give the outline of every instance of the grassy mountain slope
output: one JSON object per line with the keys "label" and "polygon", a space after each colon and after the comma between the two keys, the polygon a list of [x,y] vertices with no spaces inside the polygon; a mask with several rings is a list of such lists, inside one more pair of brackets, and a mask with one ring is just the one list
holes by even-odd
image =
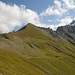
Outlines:
{"label": "grassy mountain slope", "polygon": [[3,75],[75,75],[75,49],[74,45],[73,45],[62,37],[58,38],[56,38],[50,35],[46,32],[45,32],[29,23],[28,25],[19,30],[19,31],[7,34],[4,34],[0,35],[0,74]]}

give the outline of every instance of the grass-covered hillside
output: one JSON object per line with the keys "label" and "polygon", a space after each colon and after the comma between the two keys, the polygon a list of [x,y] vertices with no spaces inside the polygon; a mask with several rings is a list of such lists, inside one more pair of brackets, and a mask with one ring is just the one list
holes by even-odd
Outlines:
{"label": "grass-covered hillside", "polygon": [[62,36],[54,37],[47,32],[29,23],[29,24],[26,25],[26,26],[19,30],[19,31],[6,34],[1,34],[0,37],[0,75],[75,75],[75,48],[74,44],[71,43],[63,37]]}

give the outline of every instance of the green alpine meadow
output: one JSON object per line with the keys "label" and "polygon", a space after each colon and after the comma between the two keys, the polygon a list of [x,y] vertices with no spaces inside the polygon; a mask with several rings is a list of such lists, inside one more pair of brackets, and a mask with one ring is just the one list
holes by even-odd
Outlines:
{"label": "green alpine meadow", "polygon": [[[17,31],[16,32],[12,32],[4,34],[0,34],[0,75],[75,75],[75,25],[71,25],[71,24],[66,26],[62,26],[58,27],[56,31],[52,31],[54,30],[48,28],[38,27],[30,23],[28,23],[28,24]],[[75,21],[73,21],[74,22],[75,24]]]}

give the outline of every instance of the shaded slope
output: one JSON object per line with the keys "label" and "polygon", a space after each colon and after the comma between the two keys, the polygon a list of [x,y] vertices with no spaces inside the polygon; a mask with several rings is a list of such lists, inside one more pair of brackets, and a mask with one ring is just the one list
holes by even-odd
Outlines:
{"label": "shaded slope", "polygon": [[57,33],[60,35],[58,36],[62,36],[64,38],[73,45],[75,45],[75,21],[73,21],[69,24],[71,25],[62,26],[57,28]]}

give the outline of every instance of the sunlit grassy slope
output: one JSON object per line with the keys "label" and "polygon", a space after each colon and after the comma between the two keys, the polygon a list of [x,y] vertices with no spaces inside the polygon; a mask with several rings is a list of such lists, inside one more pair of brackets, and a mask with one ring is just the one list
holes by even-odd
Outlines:
{"label": "sunlit grassy slope", "polygon": [[47,33],[42,31],[36,27],[31,24],[28,24],[28,25],[24,27],[20,30],[19,31],[7,34],[4,34],[0,35],[0,75],[75,75],[75,49],[74,45],[73,45],[61,37],[56,38],[52,36]]}

